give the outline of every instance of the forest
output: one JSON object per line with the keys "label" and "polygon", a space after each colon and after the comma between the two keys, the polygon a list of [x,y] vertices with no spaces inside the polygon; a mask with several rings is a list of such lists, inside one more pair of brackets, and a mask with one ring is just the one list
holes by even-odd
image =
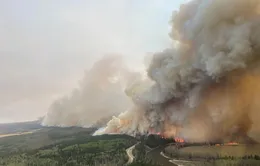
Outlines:
{"label": "forest", "polygon": [[[128,160],[126,149],[140,141],[141,140],[127,135],[110,135],[92,136],[92,133],[97,129],[93,128],[87,128],[71,127],[65,128],[51,127],[47,127],[30,134],[0,138],[0,165],[3,166],[102,166],[122,166],[126,164]],[[150,160],[144,157],[145,156],[142,138],[141,143],[137,148],[134,155],[138,156],[130,166],[153,166]]]}

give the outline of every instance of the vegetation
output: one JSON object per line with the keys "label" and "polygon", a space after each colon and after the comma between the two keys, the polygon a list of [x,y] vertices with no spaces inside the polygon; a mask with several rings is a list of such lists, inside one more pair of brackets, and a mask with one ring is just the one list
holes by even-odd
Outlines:
{"label": "vegetation", "polygon": [[132,163],[128,165],[131,166],[160,166],[158,165],[150,163],[152,162],[143,161],[135,161]]}
{"label": "vegetation", "polygon": [[153,135],[149,135],[148,137],[142,136],[144,137],[141,137],[139,141],[140,141],[139,144],[138,143],[133,151],[133,153],[135,157],[135,162],[132,164],[147,166],[159,166],[162,165],[158,162],[160,161],[156,161],[150,157],[152,156],[147,153],[153,148],[160,147],[160,146],[162,147],[168,144],[173,142],[173,139],[166,139],[159,137],[161,136]]}
{"label": "vegetation", "polygon": [[0,139],[0,156],[5,155],[13,154],[15,153],[19,153],[23,151],[28,151],[40,148],[45,146],[54,144],[62,141],[66,141],[71,140],[89,137],[95,130],[94,128],[88,128],[88,129],[76,127],[63,128],[59,128],[53,127],[55,128],[43,128],[31,134],[27,134],[23,135],[6,137]]}
{"label": "vegetation", "polygon": [[260,146],[258,145],[251,146],[249,145],[240,145],[236,146],[191,146],[179,149],[175,148],[174,146],[165,148],[165,153],[169,156],[176,159],[185,160],[192,162],[193,165],[225,165],[242,165],[240,166],[249,165],[260,165],[260,152],[259,150]]}
{"label": "vegetation", "polygon": [[160,136],[156,135],[150,135],[146,138],[144,138],[144,142],[148,147],[153,148],[160,146],[162,146],[167,144],[172,143],[174,142],[172,138],[161,138]]}
{"label": "vegetation", "polygon": [[[128,157],[125,150],[138,142],[135,138],[125,135],[113,135],[91,136],[96,129],[94,128],[87,128],[71,127],[67,128],[45,127],[30,134],[0,138],[0,165],[3,166],[102,166],[122,166],[126,164],[128,160]],[[243,145],[235,146],[205,146],[193,144],[183,148],[177,149],[174,145],[165,149],[163,153],[175,159],[180,159],[186,161],[175,161],[183,165],[205,166],[216,165],[224,166],[235,165],[241,166],[248,165],[260,165],[260,145],[248,146]],[[133,151],[135,158],[133,163],[129,164],[129,166],[160,166],[160,164],[153,161],[147,152],[153,148],[159,147],[162,149],[166,144],[173,143],[173,139],[163,139],[156,135],[151,135],[147,137],[139,137],[139,142]],[[14,131],[30,131],[30,128],[35,129],[38,127],[33,124],[27,122],[26,127],[22,127]],[[5,129],[9,127],[6,125]]]}
{"label": "vegetation", "polygon": [[8,137],[0,139],[0,165],[3,166],[64,166],[97,166],[101,165],[112,166],[122,166],[128,161],[128,157],[125,151],[125,149],[133,145],[137,142],[134,138],[126,135],[113,135],[91,136],[94,130],[95,129],[71,128],[45,128],[35,133],[26,135]]}
{"label": "vegetation", "polygon": [[175,161],[176,164],[188,166],[259,166],[259,162],[256,160],[213,160],[209,161],[199,160],[196,160],[192,161]]}
{"label": "vegetation", "polygon": [[247,159],[248,157],[246,156],[250,156],[250,158],[256,158],[251,156],[260,156],[260,150],[259,152],[260,146],[260,145],[240,145],[236,146],[191,146],[179,149],[180,150],[176,150],[173,146],[171,150],[170,149],[168,150],[166,149],[167,152],[173,155],[178,155],[187,158],[202,158],[200,157],[207,158],[213,158],[224,159],[228,156],[231,156],[235,158],[243,158],[245,155]]}

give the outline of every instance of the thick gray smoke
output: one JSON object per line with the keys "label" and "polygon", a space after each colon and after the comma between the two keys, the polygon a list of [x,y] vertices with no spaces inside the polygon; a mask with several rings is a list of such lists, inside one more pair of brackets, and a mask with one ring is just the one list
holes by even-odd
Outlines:
{"label": "thick gray smoke", "polygon": [[258,125],[260,121],[259,116],[260,105],[257,100],[260,96],[260,63],[259,59],[260,45],[260,0],[194,0],[182,5],[178,11],[174,12],[171,19],[172,27],[170,34],[174,44],[169,48],[154,54],[150,57],[146,57],[147,73],[147,78],[142,78],[141,74],[135,73],[126,68],[119,56],[106,57],[95,64],[86,74],[79,88],[70,95],[56,101],[51,105],[50,110],[44,119],[42,124],[49,125],[69,126],[74,125],[87,126],[102,118],[123,112],[118,117],[114,116],[102,130],[98,130],[95,134],[116,133],[123,133],[133,135],[139,133],[143,134],[157,132],[169,137],[181,137],[189,141],[199,141],[223,139],[238,139],[237,136],[246,136],[251,130],[260,131]]}
{"label": "thick gray smoke", "polygon": [[125,95],[124,90],[126,86],[137,78],[140,78],[140,74],[131,71],[127,69],[120,56],[116,55],[109,55],[104,57],[93,65],[93,67],[85,73],[84,77],[81,81],[79,87],[73,91],[70,95],[58,99],[51,104],[49,111],[43,120],[43,125],[52,126],[89,126],[95,124],[98,120],[116,115],[130,107],[132,103],[129,98]]}
{"label": "thick gray smoke", "polygon": [[[132,91],[131,96],[135,105],[132,109],[115,117],[109,122],[104,130],[96,132],[95,134],[112,133],[125,133],[133,135],[137,133],[145,133],[153,131],[157,131],[169,136],[177,136],[182,137],[188,140],[197,141],[222,138],[232,132],[246,134],[251,128],[251,121],[243,117],[249,116],[259,110],[258,105],[254,105],[258,92],[259,75],[257,74],[259,63],[252,63],[258,61],[260,46],[260,0],[194,0],[188,2],[180,7],[179,11],[174,12],[172,19],[172,29],[170,35],[174,42],[174,46],[161,52],[154,54],[147,71],[150,81],[138,84],[139,89],[135,87],[130,87],[127,91]],[[253,96],[247,95],[254,92]],[[247,105],[252,105],[249,110]],[[214,129],[216,133],[212,132]]]}

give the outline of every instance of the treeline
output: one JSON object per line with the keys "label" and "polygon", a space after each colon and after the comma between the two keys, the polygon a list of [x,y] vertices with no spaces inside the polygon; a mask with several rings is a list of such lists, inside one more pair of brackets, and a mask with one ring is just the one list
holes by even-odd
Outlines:
{"label": "treeline", "polygon": [[137,143],[136,139],[130,136],[126,135],[109,135],[91,136],[86,136],[83,132],[81,136],[81,134],[78,134],[74,137],[76,138],[72,138],[69,140],[67,140],[59,142],[44,146],[38,149],[38,150],[42,150],[51,148],[55,146],[60,146],[65,147],[70,145],[83,144],[88,142],[92,142],[104,140],[110,140],[112,141],[116,139],[124,139],[131,142],[130,144],[134,144],[136,141]]}

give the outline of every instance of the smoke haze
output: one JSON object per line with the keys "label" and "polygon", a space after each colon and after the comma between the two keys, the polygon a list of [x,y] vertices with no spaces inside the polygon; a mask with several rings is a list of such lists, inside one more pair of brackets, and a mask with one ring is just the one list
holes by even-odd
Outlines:
{"label": "smoke haze", "polygon": [[84,69],[89,70],[94,63],[100,59],[106,54],[113,53],[121,53],[127,64],[131,64],[131,68],[139,68],[142,64],[143,55],[147,52],[154,52],[160,50],[170,43],[167,35],[168,25],[168,17],[171,15],[172,7],[176,8],[182,0],[178,0],[174,1],[170,0],[144,0],[140,2],[139,0],[81,0],[77,1],[65,0],[59,0],[55,1],[49,0],[28,0],[24,1],[16,0],[10,0],[6,1],[0,1],[0,90],[0,123],[34,120],[45,115],[48,110],[49,105],[56,99],[64,95],[68,95],[72,89],[78,87],[77,83],[84,75]]}

